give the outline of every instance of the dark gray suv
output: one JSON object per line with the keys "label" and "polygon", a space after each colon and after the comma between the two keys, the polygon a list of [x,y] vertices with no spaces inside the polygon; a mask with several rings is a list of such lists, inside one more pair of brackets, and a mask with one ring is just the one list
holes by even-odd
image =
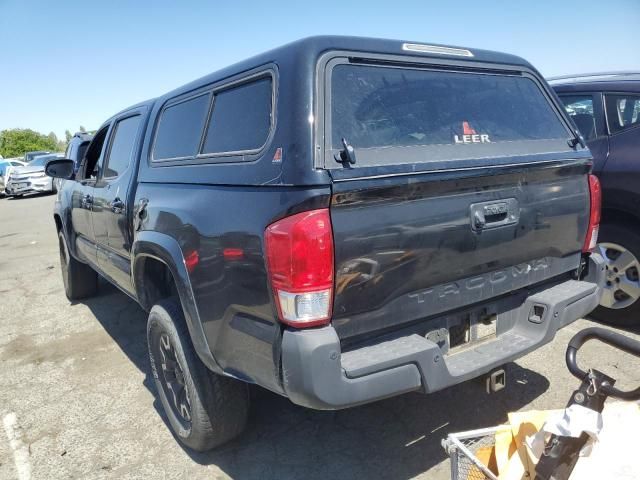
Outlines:
{"label": "dark gray suv", "polygon": [[604,321],[621,326],[640,325],[640,178],[640,72],[614,72],[560,77],[549,80],[593,153],[594,173],[599,177],[602,187],[602,221],[598,238],[600,251],[607,262],[607,280],[599,308],[594,311],[594,316]]}

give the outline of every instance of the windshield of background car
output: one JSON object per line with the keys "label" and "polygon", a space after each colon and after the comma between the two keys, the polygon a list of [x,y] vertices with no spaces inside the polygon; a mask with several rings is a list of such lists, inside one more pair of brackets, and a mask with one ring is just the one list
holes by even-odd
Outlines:
{"label": "windshield of background car", "polygon": [[329,158],[335,158],[343,148],[342,138],[355,149],[357,160],[355,167],[365,166],[467,159],[566,151],[571,149],[566,142],[571,134],[550,102],[534,79],[526,75],[512,74],[498,74],[342,64],[333,67],[331,75]]}
{"label": "windshield of background car", "polygon": [[28,166],[32,167],[37,166],[45,166],[48,161],[55,158],[58,158],[57,155],[49,155],[45,156],[39,156],[30,162],[29,162]]}
{"label": "windshield of background car", "polygon": [[35,158],[39,156],[50,153],[46,151],[40,151],[38,152],[32,152],[25,154],[25,159],[27,162],[28,163],[32,161]]}

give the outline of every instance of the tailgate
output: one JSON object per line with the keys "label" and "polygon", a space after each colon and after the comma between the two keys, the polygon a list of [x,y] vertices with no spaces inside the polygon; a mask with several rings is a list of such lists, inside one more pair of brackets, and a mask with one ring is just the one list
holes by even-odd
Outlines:
{"label": "tailgate", "polygon": [[586,173],[589,166],[584,160],[514,167],[447,179],[436,173],[391,178],[341,181],[334,184],[331,211],[335,245],[336,282],[333,324],[342,338],[397,326],[486,300],[576,269],[578,265],[588,223],[589,190]]}
{"label": "tailgate", "polygon": [[474,66],[397,64],[338,57],[328,64],[325,106],[324,167],[330,170],[333,180],[331,214],[335,245],[335,285],[333,323],[341,339],[399,327],[408,323],[472,305],[577,269],[588,224],[589,206],[589,154],[571,128],[562,108],[539,75],[530,69],[501,66],[478,68]]}

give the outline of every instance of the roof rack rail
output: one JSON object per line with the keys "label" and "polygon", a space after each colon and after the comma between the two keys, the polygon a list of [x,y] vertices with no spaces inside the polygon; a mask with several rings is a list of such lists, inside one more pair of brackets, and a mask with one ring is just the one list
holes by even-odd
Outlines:
{"label": "roof rack rail", "polygon": [[640,76],[640,71],[613,71],[609,72],[600,72],[577,74],[565,75],[550,77],[546,80],[550,82],[561,80],[569,80],[573,79],[578,80],[590,79],[599,80],[615,77],[636,76]]}

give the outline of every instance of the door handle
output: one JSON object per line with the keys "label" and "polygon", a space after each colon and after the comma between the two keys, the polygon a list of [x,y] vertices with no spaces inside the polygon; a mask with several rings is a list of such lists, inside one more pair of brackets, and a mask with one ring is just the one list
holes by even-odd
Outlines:
{"label": "door handle", "polygon": [[110,203],[110,207],[113,213],[119,214],[124,212],[125,206],[125,205],[123,201],[117,197]]}
{"label": "door handle", "polygon": [[488,229],[511,225],[515,224],[519,222],[520,212],[517,199],[513,198],[506,198],[508,199],[478,203],[470,205],[470,209],[471,227],[473,231],[478,232]]}
{"label": "door handle", "polygon": [[475,230],[481,230],[485,227],[486,223],[486,222],[485,218],[483,214],[480,210],[476,210],[473,214],[473,226]]}

